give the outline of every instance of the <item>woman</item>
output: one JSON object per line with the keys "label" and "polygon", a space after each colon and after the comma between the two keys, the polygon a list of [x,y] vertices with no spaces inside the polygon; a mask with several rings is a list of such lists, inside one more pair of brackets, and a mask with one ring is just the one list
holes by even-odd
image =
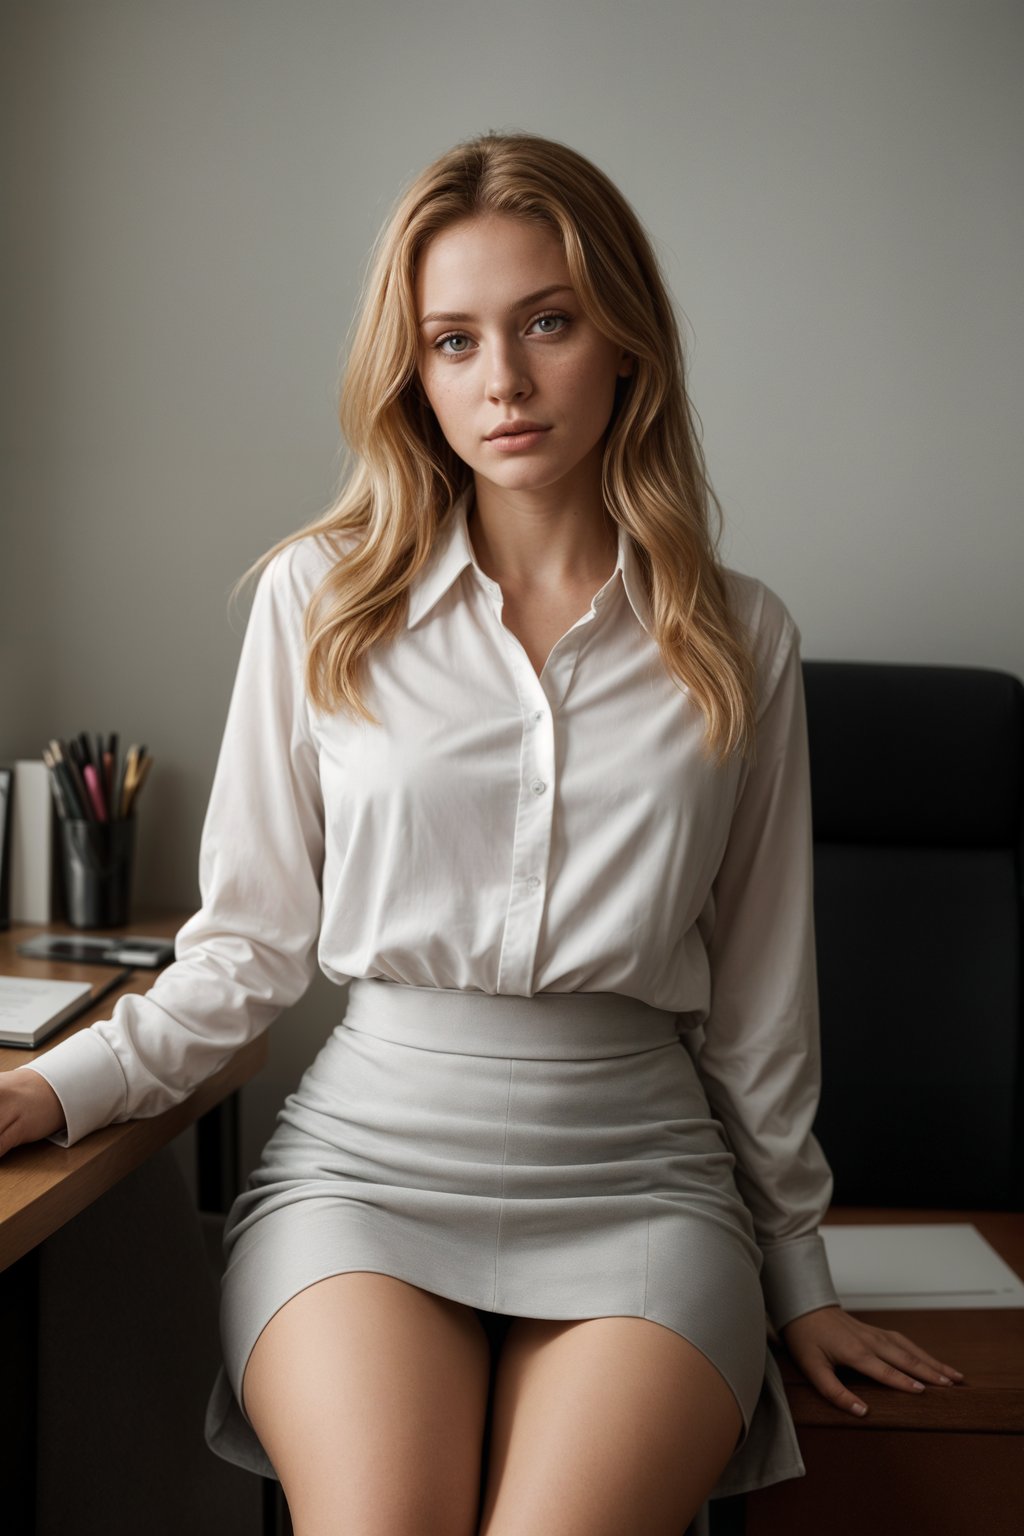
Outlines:
{"label": "woman", "polygon": [[[832,1181],[812,1128],[819,1087],[807,755],[797,627],[763,583],[721,566],[672,309],[645,233],[616,187],[572,149],[534,136],[490,134],[458,146],[424,171],[397,204],[376,252],[343,386],[341,420],[353,462],[336,505],[264,556],[200,848],[201,909],[178,934],[175,961],[150,989],[4,1082],[1,1149],[43,1135],[67,1146],[100,1124],[163,1111],[304,991],[318,962],[333,981],[352,979],[346,1014],[304,1076],[227,1221],[221,1322],[226,1362],[211,1395],[206,1438],[219,1455],[281,1479],[297,1536],[329,1531],[677,1536],[709,1494],[745,1491],[804,1471],[765,1325],[772,1323],[809,1379],[840,1411],[866,1411],[834,1371],[843,1364],[906,1391],[958,1375],[897,1334],[857,1322],[838,1306],[818,1229]],[[479,1486],[492,1343],[497,1356],[487,1483]]]}

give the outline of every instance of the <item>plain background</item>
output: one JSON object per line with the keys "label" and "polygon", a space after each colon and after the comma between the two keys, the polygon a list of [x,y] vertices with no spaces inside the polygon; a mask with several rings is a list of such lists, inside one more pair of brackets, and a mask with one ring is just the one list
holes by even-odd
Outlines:
{"label": "plain background", "polygon": [[[36,757],[50,736],[111,729],[148,746],[156,761],[140,806],[137,907],[196,907],[198,841],[249,602],[228,612],[229,587],[259,553],[330,500],[338,468],[337,382],[369,247],[401,187],[436,153],[485,128],[526,129],[569,142],[616,179],[648,228],[679,306],[711,477],[725,508],[724,559],[774,586],[799,622],[806,657],[986,665],[1024,674],[1020,592],[1024,564],[1021,293],[1024,10],[1013,0],[524,0],[458,0],[440,7],[366,0],[9,0],[4,6],[0,124],[6,179],[0,706],[0,757]],[[271,1065],[243,1096],[245,1168],[254,1163],[282,1101],[341,1012],[344,997],[319,976],[305,999],[271,1027]]]}

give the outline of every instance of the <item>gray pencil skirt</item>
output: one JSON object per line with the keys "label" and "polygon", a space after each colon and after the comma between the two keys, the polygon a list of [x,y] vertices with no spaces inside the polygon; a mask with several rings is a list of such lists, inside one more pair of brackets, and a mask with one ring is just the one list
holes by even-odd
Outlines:
{"label": "gray pencil skirt", "polygon": [[743,1416],[743,1435],[712,1497],[744,1492],[805,1472],[777,1364],[767,1346],[767,1326],[753,1222],[733,1180],[734,1159],[679,1032],[676,1015],[612,993],[543,993],[528,997],[445,990],[360,979],[351,982],[346,1012],[278,1114],[276,1128],[226,1221],[220,1319],[224,1363],[212,1387],[206,1418],[206,1442],[219,1456],[270,1478],[277,1475],[242,1407],[242,1378],[261,1329],[290,1298],[324,1277],[351,1271],[385,1273],[475,1308],[494,1344],[509,1316],[575,1319],[621,1315],[648,1318],[685,1337],[710,1359],[732,1389]]}

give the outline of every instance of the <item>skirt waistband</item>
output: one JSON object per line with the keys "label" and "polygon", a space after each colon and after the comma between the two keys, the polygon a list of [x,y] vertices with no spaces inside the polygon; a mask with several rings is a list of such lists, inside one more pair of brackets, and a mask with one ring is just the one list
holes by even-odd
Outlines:
{"label": "skirt waistband", "polygon": [[678,1015],[624,995],[607,992],[547,992],[526,996],[417,986],[373,978],[356,978],[350,983],[347,1009],[341,1026],[397,1043],[432,1050],[477,1055],[542,1059],[589,1059],[630,1054],[679,1041]]}

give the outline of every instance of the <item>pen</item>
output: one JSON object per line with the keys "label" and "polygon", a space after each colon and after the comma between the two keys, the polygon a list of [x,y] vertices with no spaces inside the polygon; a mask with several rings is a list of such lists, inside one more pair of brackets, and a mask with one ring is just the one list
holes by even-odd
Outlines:
{"label": "pen", "polygon": [[109,808],[112,821],[118,817],[118,799],[117,790],[119,774],[118,762],[119,758],[119,733],[111,732],[108,739],[107,749],[111,758],[111,770],[109,784]]}
{"label": "pen", "polygon": [[64,787],[57,770],[57,762],[48,748],[43,751],[43,758],[48,768],[51,788],[58,814],[61,819],[67,819],[69,814],[69,808]]}
{"label": "pen", "polygon": [[128,792],[127,799],[126,814],[131,814],[134,802],[144,783],[150,769],[153,760],[151,756],[147,756],[138,764],[136,774]]}
{"label": "pen", "polygon": [[67,780],[71,786],[71,801],[75,810],[75,819],[90,819],[89,797],[77,763],[71,754],[70,745],[66,754],[60,739],[53,739],[50,743],[50,748],[58,762],[63,766]]}
{"label": "pen", "polygon": [[127,778],[130,750],[122,757],[116,779],[113,807],[115,818],[119,819],[123,817],[123,808],[125,787]]}
{"label": "pen", "polygon": [[88,803],[83,799],[83,790],[66,760],[57,761],[56,767],[58,775],[65,788],[67,801],[69,806],[69,813],[72,819],[83,820],[90,819]]}
{"label": "pen", "polygon": [[58,812],[65,819],[88,819],[88,809],[81,805],[75,781],[70,772],[67,762],[58,757],[52,747],[44,750],[43,757],[49,769],[58,797]]}
{"label": "pen", "polygon": [[83,775],[97,821],[106,822],[108,818],[100,777],[95,766],[90,762],[83,767]]}
{"label": "pen", "polygon": [[84,752],[80,738],[75,737],[69,739],[66,745],[62,743],[65,759],[70,765],[83,791],[85,790],[84,779],[82,775],[82,768],[88,759]]}
{"label": "pen", "polygon": [[124,780],[120,805],[120,815],[125,818],[129,815],[131,803],[140,782],[140,760],[145,749],[134,743],[129,749],[126,760]]}
{"label": "pen", "polygon": [[114,780],[114,758],[112,753],[109,749],[103,751],[103,783],[104,799],[110,818],[114,818],[114,804],[113,800]]}
{"label": "pen", "polygon": [[130,797],[130,792],[135,779],[137,758],[137,748],[134,744],[127,749],[122,770],[118,801],[118,816],[123,819],[127,814],[127,803]]}

